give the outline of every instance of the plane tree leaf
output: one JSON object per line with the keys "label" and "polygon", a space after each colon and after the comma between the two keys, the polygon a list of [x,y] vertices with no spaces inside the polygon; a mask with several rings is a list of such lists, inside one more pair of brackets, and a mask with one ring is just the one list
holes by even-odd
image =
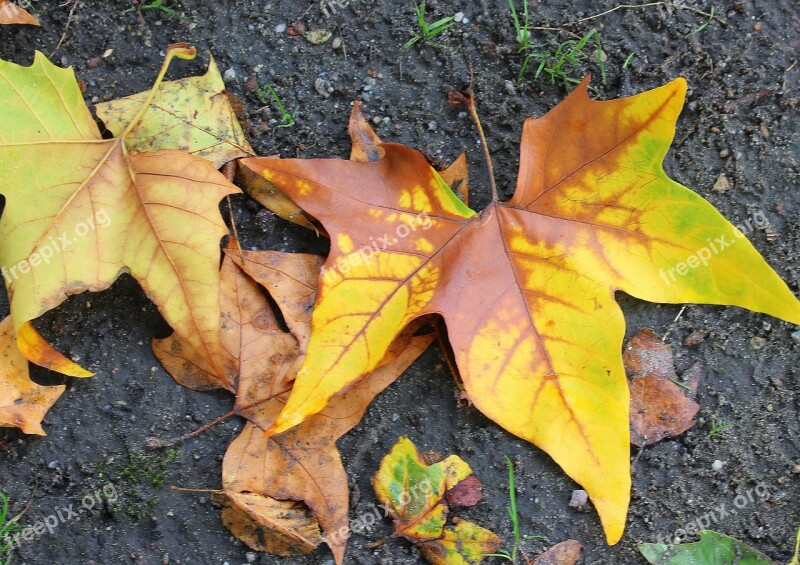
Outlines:
{"label": "plane tree leaf", "polygon": [[19,352],[11,318],[8,316],[0,322],[0,427],[15,427],[27,434],[46,435],[41,425],[41,421],[47,412],[63,393],[66,389],[66,385],[50,386],[42,386],[35,383],[29,377],[28,361]]}
{"label": "plane tree leaf", "polygon": [[[413,336],[413,327],[400,335],[377,368],[350,390],[333,400],[324,410],[281,437],[263,438],[263,431],[271,425],[285,403],[310,332],[311,316],[322,259],[314,255],[241,250],[235,240],[226,252],[221,269],[220,339],[233,373],[238,375],[235,413],[248,419],[245,429],[229,447],[223,462],[222,491],[216,495],[226,508],[222,520],[234,534],[254,549],[286,555],[307,552],[323,540],[318,534],[320,525],[337,564],[343,563],[348,531],[349,490],[347,476],[335,442],[360,421],[372,399],[390,384],[432,343],[433,335]],[[154,340],[154,351],[176,381],[196,389],[214,388],[216,378],[201,354],[175,335],[163,340]],[[290,509],[291,525],[282,520],[283,507],[277,501],[297,501],[311,510],[313,529],[296,509]],[[284,332],[259,284],[269,292],[290,331]]]}
{"label": "plane tree leaf", "polygon": [[37,19],[24,9],[7,0],[0,0],[0,25],[5,24],[25,24],[38,26],[40,25]]}
{"label": "plane tree leaf", "polygon": [[[238,166],[236,180],[244,187],[249,195],[278,216],[286,220],[319,232],[320,230],[294,201],[273,184],[247,167]],[[358,162],[367,162],[379,160],[383,155],[383,150],[379,147],[382,142],[363,114],[360,101],[354,101],[348,129],[352,145],[350,160]],[[441,171],[442,178],[466,203],[468,200],[468,174],[466,156],[463,152],[453,163]]]}
{"label": "plane tree leaf", "polygon": [[383,459],[379,469],[372,480],[379,502],[385,505],[394,521],[395,534],[402,536],[414,542],[439,539],[443,535],[449,509],[447,502],[444,498],[447,493],[472,474],[471,467],[458,456],[452,455],[437,463],[428,466],[421,458],[416,447],[407,437],[403,436]]}
{"label": "plane tree leaf", "polygon": [[[72,70],[57,68],[38,52],[30,68],[0,61],[0,113],[0,190],[7,200],[0,223],[0,263],[10,297],[11,314],[20,350],[28,360],[69,374],[85,376],[86,372],[62,356],[58,363],[41,353],[45,347],[29,322],[63,302],[69,294],[107,289],[122,272],[129,272],[138,281],[176,333],[204,355],[223,383],[227,377],[219,355],[219,239],[228,232],[219,214],[218,202],[226,195],[238,192],[207,160],[173,149],[139,153],[128,149],[125,138],[141,117],[137,114],[117,139],[103,139],[83,100]],[[195,50],[182,43],[169,48],[156,88],[173,57],[192,58]],[[139,114],[148,110],[150,99],[143,101]]]}
{"label": "plane tree leaf", "polygon": [[629,395],[621,356],[625,320],[614,298],[616,289],[652,302],[730,304],[800,323],[800,302],[741,233],[700,196],[670,179],[661,168],[687,88],[682,78],[634,97],[598,102],[588,98],[588,77],[560,104],[543,117],[525,121],[516,193],[507,203],[494,200],[480,215],[463,204],[419,152],[398,144],[382,144],[383,158],[367,163],[333,159],[242,159],[243,164],[266,178],[321,223],[331,237],[331,250],[323,273],[308,350],[287,405],[267,434],[282,433],[324,408],[329,400],[375,366],[401,328],[420,315],[442,314],[467,395],[478,409],[509,431],[541,447],[587,491],[599,513],[609,543],[616,543],[622,535],[630,496]]}
{"label": "plane tree leaf", "polygon": [[394,534],[403,537],[416,544],[429,562],[438,565],[470,565],[480,563],[486,555],[496,552],[501,543],[500,538],[492,532],[471,522],[454,517],[451,524],[447,523],[449,511],[448,495],[474,477],[470,465],[454,454],[438,462],[428,465],[421,457],[415,445],[404,435],[383,459],[372,481],[378,500],[394,522]]}
{"label": "plane tree leaf", "polygon": [[[212,161],[217,168],[239,157],[252,156],[254,152],[246,138],[227,95],[224,83],[214,59],[211,56],[207,72],[202,76],[192,77],[161,83],[147,110],[125,137],[127,150],[140,152],[167,149],[177,149]],[[97,113],[111,132],[118,135],[126,129],[150,95],[150,90],[96,105]]]}
{"label": "plane tree leaf", "polygon": [[651,565],[706,565],[710,564],[719,565],[774,565],[773,561],[765,555],[736,539],[714,531],[704,530],[699,532],[700,540],[694,543],[685,543],[677,545],[671,545],[656,543],[645,543],[639,544],[639,550]]}

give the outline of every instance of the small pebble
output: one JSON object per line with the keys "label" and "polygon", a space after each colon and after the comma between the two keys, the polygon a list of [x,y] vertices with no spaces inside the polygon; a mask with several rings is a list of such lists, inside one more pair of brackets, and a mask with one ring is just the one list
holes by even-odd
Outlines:
{"label": "small pebble", "polygon": [[762,27],[762,23],[760,22],[756,22],[753,27],[754,31],[758,31],[757,32],[761,31]]}
{"label": "small pebble", "polygon": [[277,25],[274,29],[275,33],[280,34],[284,33],[287,29],[287,25],[284,23],[282,23]]}
{"label": "small pebble", "polygon": [[334,89],[330,82],[323,78],[316,78],[314,85],[316,92],[327,99],[334,90]]}
{"label": "small pebble", "polygon": [[375,125],[379,125],[382,121],[382,120],[379,116],[375,116],[372,120]]}
{"label": "small pebble", "polygon": [[87,62],[87,68],[91,69],[95,68],[99,65],[101,61],[101,57],[96,57],[89,59]]}
{"label": "small pebble", "polygon": [[763,348],[766,343],[766,341],[763,337],[757,336],[750,339],[750,345],[753,350],[759,350]]}
{"label": "small pebble", "polygon": [[457,12],[454,17],[455,22],[460,23],[464,20],[465,14],[462,12]]}
{"label": "small pebble", "polygon": [[572,491],[571,497],[569,502],[569,506],[576,509],[583,509],[587,505],[588,501],[588,495],[586,491],[581,489]]}
{"label": "small pebble", "polygon": [[248,563],[253,563],[256,561],[257,557],[256,553],[251,552],[247,552],[245,555],[246,559]]}
{"label": "small pebble", "polygon": [[722,193],[727,192],[731,187],[731,182],[725,174],[720,174],[716,180],[713,186],[712,190]]}
{"label": "small pebble", "polygon": [[797,330],[791,334],[791,336],[796,345],[800,345],[800,330]]}
{"label": "small pebble", "polygon": [[436,121],[432,120],[427,124],[428,130],[432,131],[436,131],[438,129],[438,125]]}
{"label": "small pebble", "polygon": [[60,463],[56,460],[55,460],[48,463],[47,468],[53,470],[57,469],[60,465]]}
{"label": "small pebble", "polygon": [[224,72],[223,77],[223,79],[227,82],[229,82],[235,80],[236,76],[236,72],[233,68],[229,68]]}
{"label": "small pebble", "polygon": [[727,149],[723,149],[719,152],[719,156],[722,158],[725,158],[729,156],[730,155],[730,151]]}
{"label": "small pebble", "polygon": [[336,50],[342,47],[342,39],[339,37],[335,37],[337,38],[334,38],[331,45],[332,49]]}
{"label": "small pebble", "polygon": [[508,94],[513,96],[517,94],[515,85],[514,85],[513,81],[509,80],[505,80],[504,85],[505,90]]}
{"label": "small pebble", "polygon": [[716,471],[720,471],[723,467],[724,464],[723,461],[716,459],[712,464],[712,470]]}
{"label": "small pebble", "polygon": [[465,17],[464,17],[461,23],[465,25],[469,23],[470,22],[469,18]]}

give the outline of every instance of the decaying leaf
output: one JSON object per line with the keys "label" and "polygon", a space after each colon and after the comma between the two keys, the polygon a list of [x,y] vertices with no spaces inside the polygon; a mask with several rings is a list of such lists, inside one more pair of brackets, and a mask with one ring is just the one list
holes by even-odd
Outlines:
{"label": "decaying leaf", "polygon": [[701,407],[692,399],[687,396],[687,391],[676,384],[677,376],[675,372],[673,355],[669,347],[650,329],[644,329],[629,340],[623,355],[623,362],[629,376],[630,402],[631,443],[640,447],[654,443],[666,437],[673,437],[683,433],[694,425],[694,418]]}
{"label": "decaying leaf", "polygon": [[383,459],[378,471],[372,480],[379,502],[385,504],[394,521],[395,534],[416,542],[441,538],[443,534],[449,508],[444,498],[446,493],[473,473],[467,463],[457,456],[452,455],[437,463],[427,466],[420,456],[414,444],[406,437],[401,437],[391,451]]}
{"label": "decaying leaf", "polygon": [[244,159],[242,163],[266,178],[321,223],[331,237],[331,251],[323,273],[308,351],[288,403],[268,434],[280,434],[324,408],[329,399],[374,367],[396,335],[414,318],[434,312],[443,315],[467,395],[477,408],[506,429],[546,450],[589,494],[599,514],[609,543],[616,543],[622,535],[630,496],[629,394],[620,355],[625,321],[613,295],[617,289],[650,302],[733,304],[800,324],[800,303],[749,242],[705,200],[667,177],[662,167],[687,88],[682,78],[635,97],[601,102],[588,98],[588,78],[546,116],[525,122],[517,190],[509,203],[494,200],[480,215],[464,205],[418,152],[398,144],[382,144],[383,159],[368,163],[330,159]]}
{"label": "decaying leaf", "polygon": [[[263,550],[264,544],[252,540],[272,539],[274,500],[290,500],[304,503],[322,528],[337,564],[343,563],[348,527],[349,490],[347,476],[335,444],[337,440],[361,420],[370,402],[402,373],[432,343],[433,335],[411,337],[413,332],[406,332],[387,353],[382,363],[373,373],[333,401],[321,412],[283,436],[264,439],[262,431],[271,425],[285,403],[304,346],[308,339],[317,281],[322,259],[313,255],[241,250],[235,242],[227,251],[221,270],[221,342],[238,380],[235,411],[249,420],[241,435],[228,447],[223,464],[223,492],[217,496],[227,500],[224,523],[237,525],[233,533],[254,549]],[[214,384],[214,377],[201,356],[176,336],[154,341],[155,353],[177,381],[195,388],[207,388]],[[256,283],[264,286],[278,306],[291,334],[282,331],[269,302]],[[283,543],[287,552],[305,550],[314,538],[308,536],[304,527],[296,536],[307,543]],[[262,530],[262,537],[254,536],[254,530]]]}
{"label": "decaying leaf", "polygon": [[[248,142],[227,96],[224,81],[212,56],[205,75],[161,83],[147,110],[125,137],[126,148],[130,151],[142,152],[169,149],[177,149],[212,161],[216,169],[237,158],[254,155],[254,151]],[[129,125],[150,95],[150,90],[96,105],[97,114],[115,135],[120,135]]]}
{"label": "decaying leaf", "polygon": [[649,563],[653,565],[776,565],[767,556],[736,539],[714,531],[706,530],[699,532],[700,541],[693,543],[685,543],[677,545],[670,545],[655,543],[645,543],[639,544],[639,550]]}
{"label": "decaying leaf", "polygon": [[[171,149],[139,154],[128,150],[125,138],[140,121],[137,115],[117,139],[103,139],[83,100],[72,70],[55,67],[39,52],[30,68],[0,61],[0,71],[11,87],[0,90],[3,129],[0,133],[0,189],[7,200],[0,224],[0,259],[10,298],[11,312],[20,350],[28,360],[67,374],[84,375],[88,373],[59,354],[56,360],[42,354],[30,321],[62,303],[70,294],[107,289],[122,272],[131,272],[177,334],[198,351],[202,351],[217,378],[226,383],[227,376],[219,355],[219,239],[228,232],[217,208],[221,197],[238,192],[207,160]],[[193,58],[194,49],[180,43],[169,49],[157,87],[172,57]],[[147,111],[149,101],[143,102],[142,111]]]}
{"label": "decaying leaf", "polygon": [[567,540],[557,544],[541,554],[533,561],[533,565],[574,565],[580,559],[583,548],[582,544],[576,540]]}
{"label": "decaying leaf", "polygon": [[278,500],[258,494],[250,493],[225,492],[224,494],[214,493],[214,499],[225,507],[222,512],[222,520],[225,526],[238,538],[254,549],[282,556],[292,556],[305,554],[314,550],[323,540],[317,523],[302,503]]}
{"label": "decaying leaf", "polygon": [[8,316],[0,322],[0,427],[15,427],[27,434],[46,435],[41,425],[42,418],[65,390],[67,386],[41,386],[30,380],[28,362],[19,351],[14,333],[12,319]]}
{"label": "decaying leaf", "polygon": [[426,464],[413,443],[405,436],[400,438],[390,452],[382,460],[379,470],[373,477],[372,481],[378,500],[394,520],[394,534],[403,537],[416,544],[422,553],[431,563],[445,565],[480,564],[484,555],[495,552],[502,542],[494,533],[468,521],[453,517],[452,526],[447,526],[449,495],[474,476],[469,465],[457,456],[452,455],[430,465]]}
{"label": "decaying leaf", "polygon": [[37,19],[24,9],[17,6],[9,0],[0,0],[0,25],[7,24],[25,24],[38,26],[40,25]]}
{"label": "decaying leaf", "polygon": [[435,565],[475,565],[481,563],[486,555],[495,553],[501,544],[501,540],[496,534],[469,521],[454,517],[452,526],[447,526],[440,539],[425,542],[419,545],[420,552],[431,563]]}

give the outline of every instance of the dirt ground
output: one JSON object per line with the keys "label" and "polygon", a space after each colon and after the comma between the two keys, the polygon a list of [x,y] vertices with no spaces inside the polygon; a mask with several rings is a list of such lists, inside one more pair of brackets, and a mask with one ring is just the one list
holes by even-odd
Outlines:
{"label": "dirt ground", "polygon": [[[564,86],[540,80],[513,84],[521,63],[506,0],[429,0],[428,21],[462,12],[466,18],[428,45],[400,48],[417,30],[411,0],[351,0],[325,14],[319,2],[174,0],[175,16],[156,9],[127,13],[132,1],[44,1],[32,2],[43,27],[0,26],[0,58],[28,65],[36,48],[63,65],[71,65],[86,84],[86,102],[115,98],[149,88],[169,43],[188,40],[204,53],[197,61],[173,63],[170,78],[202,73],[210,51],[248,111],[250,141],[260,154],[308,157],[347,156],[350,147],[346,129],[351,100],[362,99],[368,118],[381,118],[380,136],[426,150],[431,157],[447,161],[466,149],[472,168],[472,205],[480,210],[490,197],[475,131],[467,118],[447,105],[446,91],[463,85],[473,65],[478,102],[504,196],[514,187],[523,117],[542,115],[565,95]],[[368,480],[399,435],[408,435],[421,449],[457,454],[468,461],[485,486],[486,501],[461,515],[512,539],[504,454],[516,460],[521,534],[547,537],[526,541],[523,549],[532,556],[556,542],[574,537],[586,546],[582,564],[643,564],[636,543],[674,538],[676,530],[697,522],[749,542],[779,562],[787,562],[800,518],[800,374],[793,325],[735,308],[689,306],[673,325],[681,306],[649,304],[619,295],[630,335],[647,326],[669,335],[679,374],[699,360],[703,364],[698,425],[681,437],[632,452],[633,492],[626,533],[619,545],[607,547],[595,511],[568,506],[575,485],[544,453],[503,431],[472,408],[458,408],[454,385],[439,350],[433,347],[399,380],[374,402],[362,424],[339,443],[353,486],[351,517],[370,511],[376,501]],[[30,504],[22,522],[32,524],[93,499],[93,507],[14,551],[14,564],[209,563],[328,564],[326,548],[301,559],[252,554],[225,529],[207,493],[170,491],[169,486],[219,489],[222,455],[243,424],[232,419],[170,451],[146,451],[144,438],[179,436],[228,411],[233,401],[226,393],[196,393],[176,385],[155,359],[148,342],[169,330],[132,278],[123,276],[108,293],[76,296],[37,322],[40,331],[64,352],[98,374],[79,381],[34,368],[33,377],[42,384],[66,383],[69,389],[44,421],[48,437],[26,437],[13,430],[0,430],[0,489],[11,497],[14,514]],[[738,225],[763,213],[771,227],[749,231],[748,237],[796,293],[800,287],[800,229],[798,101],[800,11],[795,0],[679,0],[675,4],[617,10],[593,19],[581,19],[614,7],[616,2],[549,0],[530,4],[533,26],[533,41],[553,50],[560,42],[598,28],[606,55],[606,84],[600,82],[597,62],[590,59],[573,76],[592,70],[596,98],[612,98],[649,89],[682,75],[689,81],[688,99],[665,168],[673,178],[699,192]],[[235,198],[238,229],[247,247],[325,253],[325,242],[275,217],[246,197]],[[390,522],[350,539],[348,564],[410,564],[424,562],[410,544],[394,539],[372,550],[369,545],[390,535]],[[277,109],[246,86],[250,77],[274,86],[297,124],[279,129]],[[289,32],[301,28],[330,30],[342,45],[315,45]],[[702,343],[686,346],[681,341],[695,330],[708,331]],[[712,190],[721,174],[731,183],[726,192]],[[712,4],[717,18],[701,27]],[[732,425],[712,435],[714,426]]]}

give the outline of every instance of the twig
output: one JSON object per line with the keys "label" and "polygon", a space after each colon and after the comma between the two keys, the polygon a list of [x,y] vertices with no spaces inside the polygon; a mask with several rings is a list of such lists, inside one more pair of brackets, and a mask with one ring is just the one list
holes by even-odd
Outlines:
{"label": "twig", "polygon": [[670,325],[667,329],[663,337],[662,338],[662,342],[666,342],[667,337],[674,327],[675,323],[680,319],[687,307],[688,306],[684,305],[679,312]]}
{"label": "twig", "polygon": [[[72,6],[69,12],[67,21],[63,32],[58,43],[53,51],[49,56],[50,60],[55,55],[65,41],[68,30],[73,19],[73,14],[78,4],[78,0],[72,0]],[[70,3],[69,0],[59,7],[63,7]]]}
{"label": "twig", "polygon": [[658,6],[669,6],[673,8],[686,10],[709,18],[709,20],[716,19],[727,26],[727,21],[714,14],[713,12],[709,13],[699,9],[689,6],[672,2],[659,1],[640,4],[620,4],[615,7],[599,13],[576,20],[564,25],[572,25],[601,17],[622,9],[634,9]]}

